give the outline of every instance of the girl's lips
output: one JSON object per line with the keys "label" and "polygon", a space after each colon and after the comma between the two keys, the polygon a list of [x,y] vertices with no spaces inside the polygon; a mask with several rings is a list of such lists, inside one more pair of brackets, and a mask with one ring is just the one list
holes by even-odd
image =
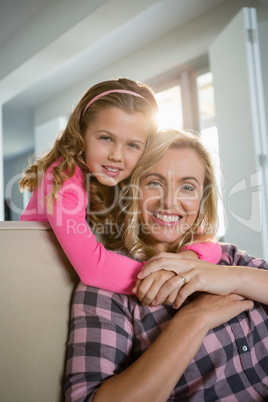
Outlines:
{"label": "girl's lips", "polygon": [[172,226],[179,224],[178,223],[182,218],[183,217],[176,214],[169,214],[157,212],[153,212],[151,216],[154,221],[161,225],[165,225]]}
{"label": "girl's lips", "polygon": [[103,170],[105,173],[107,175],[111,177],[115,177],[119,175],[121,172],[123,170],[116,167],[110,166],[106,166],[102,165]]}

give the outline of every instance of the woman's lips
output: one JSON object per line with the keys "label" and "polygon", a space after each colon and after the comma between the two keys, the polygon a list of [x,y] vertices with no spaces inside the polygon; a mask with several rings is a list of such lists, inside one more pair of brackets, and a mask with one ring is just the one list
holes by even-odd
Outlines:
{"label": "woman's lips", "polygon": [[183,216],[181,216],[177,214],[169,214],[157,212],[153,212],[151,216],[154,221],[161,225],[165,225],[172,226],[178,224],[178,223],[182,217]]}

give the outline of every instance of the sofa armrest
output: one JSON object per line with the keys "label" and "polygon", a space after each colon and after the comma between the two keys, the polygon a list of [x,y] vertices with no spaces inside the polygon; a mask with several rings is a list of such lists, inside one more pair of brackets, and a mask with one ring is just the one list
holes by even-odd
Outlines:
{"label": "sofa armrest", "polygon": [[1,400],[17,402],[28,402],[32,401],[45,402],[62,401],[62,377],[63,377],[71,298],[75,286],[78,282],[78,277],[58,242],[48,223],[41,222],[0,222],[0,245],[1,249],[0,266],[0,319],[1,323],[0,332],[1,346],[0,350],[1,382]]}

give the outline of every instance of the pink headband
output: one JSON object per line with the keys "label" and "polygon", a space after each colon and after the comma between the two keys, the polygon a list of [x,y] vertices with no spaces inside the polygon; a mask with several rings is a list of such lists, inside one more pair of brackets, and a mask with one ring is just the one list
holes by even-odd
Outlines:
{"label": "pink headband", "polygon": [[83,112],[82,115],[83,116],[91,104],[100,98],[110,93],[123,93],[131,95],[138,97],[139,97],[145,100],[149,103],[150,103],[146,98],[139,94],[135,92],[129,90],[119,89],[112,89],[114,90],[109,90],[101,93],[96,96],[91,100],[89,102],[85,107]]}

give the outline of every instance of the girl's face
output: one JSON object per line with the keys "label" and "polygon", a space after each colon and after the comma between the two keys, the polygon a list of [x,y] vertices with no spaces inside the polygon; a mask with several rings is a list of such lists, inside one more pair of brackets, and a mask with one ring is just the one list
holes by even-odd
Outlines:
{"label": "girl's face", "polygon": [[199,156],[194,150],[187,148],[169,149],[160,162],[141,180],[140,219],[143,226],[144,233],[148,234],[155,242],[157,252],[165,251],[167,245],[175,241],[187,231],[193,224],[198,214],[203,191],[203,187],[205,176],[205,169]]}
{"label": "girl's face", "polygon": [[85,133],[85,142],[86,148],[85,155],[86,163],[90,171],[97,179],[101,183],[108,186],[113,186],[130,176],[142,153],[145,146],[149,128],[149,122],[143,114],[138,112],[137,113],[129,114],[117,108],[110,108],[98,112],[94,121],[90,123]]}

